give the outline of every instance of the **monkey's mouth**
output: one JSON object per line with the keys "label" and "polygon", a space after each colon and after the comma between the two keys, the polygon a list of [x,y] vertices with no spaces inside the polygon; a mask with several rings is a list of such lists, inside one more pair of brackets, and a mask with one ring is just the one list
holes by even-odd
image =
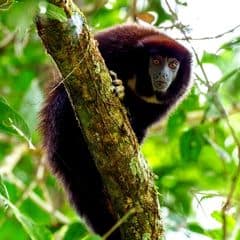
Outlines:
{"label": "monkey's mouth", "polygon": [[153,87],[154,91],[162,93],[165,93],[169,87],[170,84],[166,81],[161,79],[156,80],[152,81],[153,85]]}

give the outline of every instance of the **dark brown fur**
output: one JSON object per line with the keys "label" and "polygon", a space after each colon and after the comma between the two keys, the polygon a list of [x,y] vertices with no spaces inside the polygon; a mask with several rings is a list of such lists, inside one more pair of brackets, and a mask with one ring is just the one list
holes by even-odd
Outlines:
{"label": "dark brown fur", "polygon": [[[122,80],[125,87],[125,95],[123,102],[127,109],[129,114],[129,119],[139,141],[141,142],[145,134],[146,129],[154,122],[158,120],[166,114],[182,97],[185,93],[190,83],[191,63],[191,55],[188,50],[172,39],[152,27],[143,27],[136,25],[123,25],[98,33],[95,37],[99,44],[99,48],[108,68],[116,73],[118,77]],[[111,212],[107,205],[109,200],[105,191],[99,174],[82,135],[81,130],[78,125],[72,108],[63,85],[59,85],[47,99],[44,107],[41,113],[41,127],[44,139],[44,146],[48,154],[48,158],[54,172],[63,182],[69,194],[71,200],[79,213],[85,217],[96,232],[102,235],[106,232],[116,223],[117,219]],[[153,92],[148,73],[148,58],[152,51],[178,58],[181,64],[177,77],[172,84],[166,93],[161,95],[161,104],[151,104],[144,101],[138,96],[151,96]],[[136,75],[136,92],[133,92],[127,85],[127,81]],[[118,230],[110,239],[120,240],[121,238]]]}

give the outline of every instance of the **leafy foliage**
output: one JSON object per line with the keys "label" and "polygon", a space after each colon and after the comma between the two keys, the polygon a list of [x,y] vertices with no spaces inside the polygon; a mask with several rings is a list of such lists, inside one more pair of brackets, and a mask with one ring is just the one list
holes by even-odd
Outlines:
{"label": "leafy foliage", "polygon": [[25,139],[29,142],[30,146],[32,146],[31,141],[31,137],[29,129],[27,125],[20,115],[8,106],[4,101],[0,99],[0,129],[2,132],[13,133],[17,134]]}
{"label": "leafy foliage", "polygon": [[[196,51],[193,77],[195,81],[194,87],[180,106],[166,119],[152,128],[142,147],[143,152],[157,176],[156,183],[160,193],[160,201],[166,224],[166,239],[180,239],[179,234],[183,233],[193,239],[240,239],[239,218],[239,201],[240,191],[239,182],[240,172],[239,168],[240,130],[239,124],[240,72],[240,36],[230,30],[228,40],[219,43],[217,52],[206,51],[199,53],[193,41],[189,40],[187,45]],[[34,18],[39,11],[61,22],[66,17],[62,11],[43,1],[26,0],[16,1],[0,0],[0,7],[0,123],[0,187],[0,239],[8,239],[11,232],[11,240],[32,239],[99,239],[78,218],[66,200],[64,192],[58,187],[55,179],[49,172],[44,160],[44,155],[41,148],[41,139],[37,130],[38,122],[38,113],[43,102],[44,89],[52,75],[53,70],[51,60],[47,55],[36,33]],[[97,30],[133,19],[140,13],[152,11],[158,16],[155,23],[164,29],[172,29],[182,33],[188,28],[181,23],[176,14],[164,1],[139,1],[136,5],[127,1],[86,1],[76,1],[86,13],[90,26]],[[188,9],[188,1],[176,1],[176,6]],[[218,71],[217,80],[211,81],[214,77],[208,67]],[[34,143],[35,149],[28,148]]]}

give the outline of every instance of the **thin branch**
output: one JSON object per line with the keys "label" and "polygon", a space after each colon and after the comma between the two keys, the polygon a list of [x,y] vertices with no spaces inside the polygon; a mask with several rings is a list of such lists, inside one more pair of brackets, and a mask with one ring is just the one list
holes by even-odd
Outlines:
{"label": "thin branch", "polygon": [[132,215],[137,212],[135,208],[134,208],[130,210],[122,217],[122,218],[117,221],[117,222],[107,233],[102,236],[102,240],[105,240],[116,230]]}
{"label": "thin branch", "polygon": [[222,239],[225,240],[226,240],[228,235],[227,230],[227,212],[232,204],[232,202],[233,196],[235,192],[239,181],[240,175],[240,146],[238,146],[238,163],[236,171],[232,177],[229,193],[228,192],[227,198],[222,208],[222,212],[223,226],[223,235]]}
{"label": "thin branch", "polygon": [[[207,123],[211,123],[213,124],[217,122],[218,121],[222,120],[222,116],[219,116],[219,114],[213,115],[210,116],[212,117],[207,117],[207,114],[209,110],[209,108],[203,110],[188,112],[186,116],[186,121],[185,121],[188,126],[193,126],[201,124],[206,122]],[[165,128],[167,124],[167,119],[164,119],[164,120],[157,123],[152,126],[150,130],[153,132],[156,131],[158,131]],[[236,114],[239,114],[240,110],[240,104],[233,104],[233,105],[229,107],[227,111],[229,116]]]}
{"label": "thin branch", "polygon": [[90,3],[81,7],[81,9],[84,13],[86,15],[90,15],[95,12],[102,8],[103,6],[104,8],[104,5],[108,3],[108,0],[100,0],[96,1],[94,3]]}
{"label": "thin branch", "polygon": [[10,44],[14,41],[16,34],[16,32],[11,32],[7,34],[0,42],[0,51],[2,51],[4,49]]}
{"label": "thin branch", "polygon": [[222,33],[218,34],[214,36],[206,37],[202,37],[196,38],[198,37],[193,37],[187,36],[187,38],[177,38],[177,40],[186,40],[186,39],[195,41],[196,40],[214,40],[222,37],[228,34],[232,33],[239,28],[240,28],[240,24],[238,24],[238,25]]}
{"label": "thin branch", "polygon": [[129,14],[128,15],[134,20],[132,21],[136,21],[137,9],[137,1],[139,0],[132,0],[132,3],[130,7]]}
{"label": "thin branch", "polygon": [[38,186],[39,182],[43,179],[44,175],[44,171],[45,167],[43,163],[43,161],[44,157],[42,157],[40,161],[40,163],[37,168],[35,176],[32,180],[30,184],[30,185],[27,186],[22,193],[21,197],[18,200],[15,204],[15,206],[21,206],[22,202],[27,199],[30,193],[34,191],[35,187]]}
{"label": "thin branch", "polygon": [[7,46],[15,40],[16,35],[16,31],[11,32],[4,24],[0,23],[0,28],[4,36],[4,37],[0,42],[0,51],[7,47]]}
{"label": "thin branch", "polygon": [[[60,222],[64,224],[68,224],[71,222],[69,218],[64,215],[64,214],[57,210],[52,206],[48,203],[43,200],[35,193],[31,191],[28,196],[29,196],[30,199],[42,209],[48,213],[53,216]],[[13,174],[9,174],[7,180],[8,180],[14,184],[20,189],[24,190],[27,188],[25,184],[14,175]]]}
{"label": "thin branch", "polygon": [[13,148],[13,150],[10,154],[6,156],[0,169],[0,175],[7,175],[12,172],[15,167],[21,159],[24,153],[25,154],[29,149],[27,144],[20,144]]}
{"label": "thin branch", "polygon": [[[229,118],[223,105],[220,100],[218,95],[216,92],[212,91],[212,87],[206,73],[202,63],[195,49],[192,45],[191,42],[191,38],[188,37],[185,31],[182,27],[177,28],[180,30],[184,37],[184,38],[190,45],[194,55],[204,77],[204,82],[208,88],[208,92],[210,92],[214,104],[218,110],[220,114],[224,119],[230,131],[236,145],[238,149],[238,165],[236,171],[233,175],[231,182],[229,193],[228,192],[227,198],[222,208],[222,215],[223,225],[222,227],[223,231],[223,235],[221,239],[226,240],[228,235],[227,230],[227,211],[232,202],[233,196],[236,190],[237,186],[237,182],[239,181],[240,175],[240,142],[235,131],[230,123]],[[174,18],[173,22],[174,21],[178,20],[178,16],[177,15],[172,9],[170,5],[167,0],[165,0],[166,3],[170,11]],[[235,27],[222,34],[217,35],[217,38],[221,37],[228,33],[232,32],[238,28],[240,27],[240,24]],[[178,25],[181,26],[181,24]]]}

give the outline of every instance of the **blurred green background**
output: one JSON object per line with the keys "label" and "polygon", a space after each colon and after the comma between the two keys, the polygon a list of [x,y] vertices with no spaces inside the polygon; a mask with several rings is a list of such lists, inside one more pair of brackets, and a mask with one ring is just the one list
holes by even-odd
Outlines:
{"label": "blurred green background", "polygon": [[[193,72],[194,86],[182,104],[168,118],[152,127],[142,147],[142,151],[157,176],[156,181],[158,188],[165,230],[165,239],[222,240],[228,239],[233,240],[240,239],[240,190],[239,186],[240,168],[240,57],[240,28],[238,16],[233,12],[240,9],[240,4],[233,0],[219,2],[215,0],[210,1],[148,0],[116,0],[102,1],[83,0],[75,1],[85,14],[93,31],[98,30],[121,23],[134,21],[151,23],[174,38],[178,39],[194,53],[194,68]],[[89,233],[83,222],[69,205],[66,195],[47,168],[38,130],[38,113],[43,103],[45,89],[54,71],[53,62],[47,54],[37,34],[34,19],[39,11],[47,10],[49,15],[58,19],[60,13],[51,8],[46,9],[45,1],[27,0],[16,1],[0,0],[0,177],[0,240],[51,239],[75,240],[80,239],[100,239],[99,237]],[[213,6],[218,10],[215,15]]]}

